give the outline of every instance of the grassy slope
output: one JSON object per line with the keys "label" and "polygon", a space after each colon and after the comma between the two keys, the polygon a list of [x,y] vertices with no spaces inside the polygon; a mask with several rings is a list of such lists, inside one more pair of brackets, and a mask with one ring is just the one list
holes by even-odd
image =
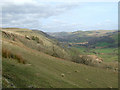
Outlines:
{"label": "grassy slope", "polygon": [[[88,87],[117,87],[117,73],[112,71],[108,71],[104,69],[96,68],[74,63],[56,58],[50,56],[34,50],[29,49],[29,53],[27,47],[26,49],[21,47],[12,45],[7,43],[8,44],[3,43],[4,47],[8,47],[9,49],[15,53],[18,53],[22,55],[27,61],[27,62],[31,64],[32,65],[28,65],[20,64],[13,60],[3,59],[3,74],[8,75],[9,79],[8,80],[13,83],[16,87],[27,87],[33,85],[31,86],[38,87],[81,87],[79,88]],[[64,75],[65,73],[65,77],[61,77],[62,72]],[[7,84],[3,83],[3,87],[4,86]],[[79,72],[75,72],[76,69]]]}
{"label": "grassy slope", "polygon": [[[64,50],[66,49],[64,49],[58,45],[57,45],[58,43],[54,40],[49,39],[51,38],[47,38],[47,36],[43,33],[38,31],[34,31],[26,29],[17,29],[19,30],[15,29],[11,30],[13,29],[5,29],[2,31],[6,31],[5,32],[10,34],[11,33],[16,34],[14,35],[18,35],[14,38],[16,38],[16,41],[21,43],[25,45],[30,48],[35,49],[39,51],[41,51],[50,55],[56,54],[57,57],[64,58],[69,58],[69,56],[67,52]],[[36,35],[39,39],[40,43],[38,43],[34,40],[29,40],[24,37],[26,36],[30,37],[35,36],[36,38]],[[13,37],[7,37],[7,39],[11,39],[13,42]],[[6,35],[3,36],[6,37]],[[54,52],[53,50],[54,48]]]}
{"label": "grassy slope", "polygon": [[[19,42],[16,44],[12,43],[5,39],[3,39],[3,47],[7,48],[8,49],[14,53],[17,53],[21,55],[26,60],[28,64],[21,64],[17,62],[15,61],[17,60],[7,59],[3,58],[3,87],[11,87],[8,82],[13,83],[13,86],[18,87],[27,87],[31,86],[35,87],[39,87],[43,88],[44,87],[53,88],[62,87],[66,88],[70,87],[74,88],[78,87],[81,88],[85,88],[110,87],[118,87],[117,76],[118,78],[118,73],[111,70],[102,69],[88,66],[80,64],[78,64],[68,61],[58,58],[53,57],[38,51],[32,49],[25,46]],[[63,77],[60,75],[62,74],[66,75]],[[78,72],[75,72],[76,71]]]}

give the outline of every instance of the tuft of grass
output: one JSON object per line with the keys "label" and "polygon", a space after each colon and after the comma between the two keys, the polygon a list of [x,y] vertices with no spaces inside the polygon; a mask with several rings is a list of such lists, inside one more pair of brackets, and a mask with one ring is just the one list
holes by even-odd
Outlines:
{"label": "tuft of grass", "polygon": [[14,54],[10,51],[4,48],[2,50],[2,57],[6,58],[10,58],[15,59],[20,63],[25,64],[26,63],[24,59],[23,59],[21,55],[17,54]]}

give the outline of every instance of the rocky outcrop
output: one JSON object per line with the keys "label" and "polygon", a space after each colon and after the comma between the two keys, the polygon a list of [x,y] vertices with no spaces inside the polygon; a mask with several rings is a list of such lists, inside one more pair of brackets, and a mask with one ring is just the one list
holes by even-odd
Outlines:
{"label": "rocky outcrop", "polygon": [[103,59],[98,57],[99,56],[93,55],[80,55],[80,57],[81,59],[87,61],[85,62],[90,62],[96,64],[94,63],[98,63],[96,62],[100,63],[104,60]]}

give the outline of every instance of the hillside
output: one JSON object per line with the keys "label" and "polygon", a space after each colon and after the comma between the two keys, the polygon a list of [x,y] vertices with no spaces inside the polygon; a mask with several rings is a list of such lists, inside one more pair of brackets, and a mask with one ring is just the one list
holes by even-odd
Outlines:
{"label": "hillside", "polygon": [[103,62],[111,63],[115,64],[118,60],[118,41],[119,37],[118,36],[120,33],[119,31],[111,30],[97,30],[95,31],[83,31],[69,32],[65,32],[49,33],[49,34],[53,36],[63,44],[63,46],[65,46],[70,49],[71,49],[75,52],[79,53],[81,55],[95,55],[99,57],[100,58],[102,58]]}
{"label": "hillside", "polygon": [[86,43],[85,46],[94,47],[117,47],[118,43],[118,38],[117,40],[118,36],[118,32],[114,30],[97,30],[95,31],[84,31],[68,32],[63,32],[51,33],[47,33],[50,35],[54,37],[61,42],[67,42],[71,44],[71,42],[74,46],[74,44],[79,45],[85,45],[81,43]]}
{"label": "hillside", "polygon": [[68,53],[65,49],[58,45],[58,42],[57,42],[48,35],[46,33],[39,31],[34,31],[26,29],[10,28],[6,28],[8,29],[2,29],[2,33],[3,38],[2,42],[3,54],[3,87],[5,88],[9,87],[14,88],[117,88],[118,86],[118,72],[114,70],[88,66],[87,65],[79,64],[72,62],[68,60],[70,58]]}
{"label": "hillside", "polygon": [[34,49],[36,49],[37,50],[45,53],[56,57],[65,58],[69,57],[67,52],[64,50],[66,49],[64,49],[57,44],[60,44],[53,39],[52,38],[52,37],[45,33],[41,31],[31,30],[25,29],[21,29],[11,28],[13,29],[9,28],[2,29],[3,32],[3,36],[5,40],[8,39],[12,41],[13,43],[17,43],[18,45],[18,43],[23,44],[28,47]]}

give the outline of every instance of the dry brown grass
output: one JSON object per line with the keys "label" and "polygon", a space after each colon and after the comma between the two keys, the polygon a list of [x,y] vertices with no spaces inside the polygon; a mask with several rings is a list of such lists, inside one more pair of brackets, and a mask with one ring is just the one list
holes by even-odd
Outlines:
{"label": "dry brown grass", "polygon": [[4,48],[2,48],[2,57],[7,58],[11,58],[16,60],[20,63],[25,64],[26,63],[24,59],[23,59],[21,55],[12,53],[12,52]]}

